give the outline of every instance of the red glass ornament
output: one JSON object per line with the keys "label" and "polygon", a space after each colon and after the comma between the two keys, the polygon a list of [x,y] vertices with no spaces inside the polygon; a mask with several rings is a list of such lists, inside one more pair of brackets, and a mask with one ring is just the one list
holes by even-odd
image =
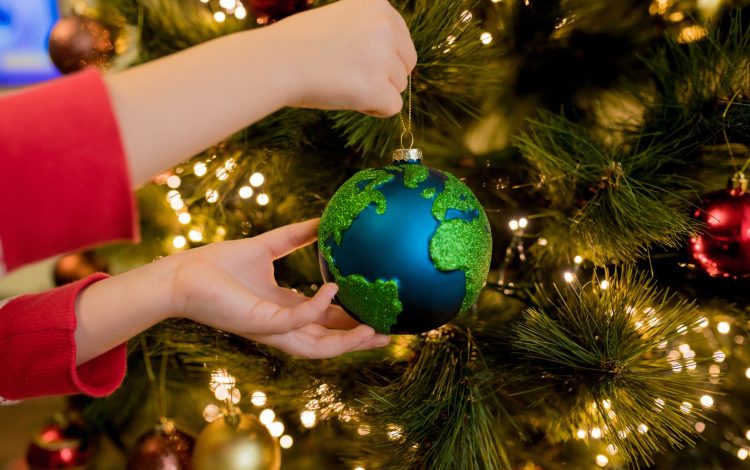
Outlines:
{"label": "red glass ornament", "polygon": [[697,264],[708,274],[713,277],[738,278],[750,276],[750,194],[746,193],[747,182],[742,175],[736,175],[730,182],[729,188],[708,194],[703,197],[699,208],[695,210],[694,217],[702,222],[705,226],[702,234],[691,239],[690,251]]}
{"label": "red glass ornament", "polygon": [[67,16],[60,19],[52,28],[49,38],[49,51],[50,57],[55,66],[64,74],[75,72],[89,66],[105,67],[115,52],[112,32],[99,22],[89,18],[77,16]]}
{"label": "red glass ornament", "polygon": [[264,24],[279,20],[296,13],[306,10],[312,4],[312,0],[248,0],[248,4],[251,10],[257,18],[259,24]]}
{"label": "red glass ornament", "polygon": [[52,469],[65,469],[84,468],[93,456],[94,450],[85,428],[77,424],[69,424],[53,423],[42,428],[34,437],[27,451],[26,460],[31,470]]}
{"label": "red glass ornament", "polygon": [[178,430],[173,425],[165,428],[161,426],[154,430],[148,432],[141,437],[136,444],[128,460],[127,470],[190,470],[192,466],[192,457],[195,441],[192,437]]}

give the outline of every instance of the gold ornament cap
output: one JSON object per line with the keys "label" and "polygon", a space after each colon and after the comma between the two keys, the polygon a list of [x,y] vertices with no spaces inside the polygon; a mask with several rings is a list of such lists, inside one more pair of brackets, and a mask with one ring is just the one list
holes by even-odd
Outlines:
{"label": "gold ornament cap", "polygon": [[421,162],[423,157],[421,149],[417,148],[403,148],[393,151],[393,162]]}
{"label": "gold ornament cap", "polygon": [[728,189],[733,193],[742,194],[746,192],[748,185],[748,181],[743,172],[736,172],[733,176],[728,182]]}

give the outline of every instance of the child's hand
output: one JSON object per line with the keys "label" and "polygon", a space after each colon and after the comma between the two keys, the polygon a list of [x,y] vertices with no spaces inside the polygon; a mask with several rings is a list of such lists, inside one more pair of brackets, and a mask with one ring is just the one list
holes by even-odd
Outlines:
{"label": "child's hand", "polygon": [[325,284],[312,299],[278,286],[274,277],[273,261],[315,241],[318,224],[317,219],[282,227],[253,238],[213,244],[166,258],[161,261],[170,263],[173,274],[173,308],[177,315],[270,345],[294,355],[309,358],[326,358],[352,351],[384,346],[389,342],[388,336],[376,334],[371,327],[359,324],[338,307],[330,303],[337,290],[336,284]]}
{"label": "child's hand", "polygon": [[283,61],[288,75],[284,77],[290,96],[289,106],[329,109],[351,109],[382,117],[398,113],[403,105],[401,93],[407,87],[407,79],[417,61],[417,55],[407,27],[402,17],[386,0],[341,0],[332,4],[292,16],[262,30],[273,37],[269,46],[274,48],[274,55]]}

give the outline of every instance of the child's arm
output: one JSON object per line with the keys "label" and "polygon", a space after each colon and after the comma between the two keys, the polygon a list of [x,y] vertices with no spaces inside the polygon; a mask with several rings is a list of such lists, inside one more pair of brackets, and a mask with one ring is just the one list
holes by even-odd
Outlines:
{"label": "child's arm", "polygon": [[75,333],[78,365],[91,360],[166,318],[183,317],[273,346],[294,355],[309,358],[333,357],[349,351],[386,345],[389,337],[377,334],[371,327],[355,322],[340,308],[330,304],[337,291],[335,284],[325,284],[311,299],[277,285],[273,273],[273,261],[316,240],[318,219],[282,227],[252,238],[212,244],[164,258],[141,268],[91,284],[80,294],[76,309],[77,325]]}
{"label": "child's arm", "polygon": [[121,131],[133,181],[138,184],[146,181],[155,174],[184,160],[282,107],[295,106],[329,109],[351,109],[379,116],[393,115],[402,108],[401,91],[405,89],[408,75],[416,63],[417,57],[405,22],[387,0],[342,0],[333,4],[295,15],[267,27],[223,37],[173,55],[105,77]]}

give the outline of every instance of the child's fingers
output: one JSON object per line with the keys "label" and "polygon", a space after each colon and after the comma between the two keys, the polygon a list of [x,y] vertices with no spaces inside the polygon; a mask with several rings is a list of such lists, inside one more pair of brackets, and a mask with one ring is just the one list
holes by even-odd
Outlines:
{"label": "child's fingers", "polygon": [[393,83],[389,80],[381,87],[370,92],[370,97],[376,97],[376,101],[372,102],[372,106],[365,106],[369,111],[365,114],[371,114],[378,117],[387,117],[392,116],[400,112],[403,106],[403,100],[401,95]]}
{"label": "child's fingers", "polygon": [[376,334],[371,338],[358,346],[351,351],[360,351],[377,348],[385,347],[390,343],[391,337],[386,335]]}
{"label": "child's fingers", "polygon": [[[330,304],[324,314],[318,322],[322,326],[333,329],[350,329],[359,325],[360,323],[347,314],[340,306]],[[294,307],[308,300],[309,298],[299,293],[283,288],[279,287],[272,295],[271,299],[275,302],[285,307]]]}
{"label": "child's fingers", "polygon": [[261,244],[266,247],[272,259],[278,259],[302,247],[314,242],[317,238],[317,230],[320,219],[311,219],[306,221],[283,226],[273,230],[266,232],[251,239],[253,241]]}
{"label": "child's fingers", "polygon": [[258,305],[253,312],[253,329],[247,333],[254,334],[274,334],[283,333],[298,329],[311,323],[318,323],[326,318],[326,313],[338,289],[337,285],[329,283],[320,288],[314,297],[293,307],[283,307],[273,302],[267,300]]}
{"label": "child's fingers", "polygon": [[407,76],[413,70],[418,60],[418,56],[407,25],[405,21],[399,12],[393,9],[395,16],[394,21],[396,22],[398,30],[400,34],[397,34],[396,43],[397,50],[406,71]]}
{"label": "child's fingers", "polygon": [[320,359],[333,357],[356,350],[360,346],[371,340],[375,335],[375,331],[370,327],[366,325],[361,325],[353,329],[345,331],[338,330],[314,329],[310,328],[306,331],[299,335],[294,335],[295,341],[290,344],[287,344],[281,347],[291,354],[311,359]]}

